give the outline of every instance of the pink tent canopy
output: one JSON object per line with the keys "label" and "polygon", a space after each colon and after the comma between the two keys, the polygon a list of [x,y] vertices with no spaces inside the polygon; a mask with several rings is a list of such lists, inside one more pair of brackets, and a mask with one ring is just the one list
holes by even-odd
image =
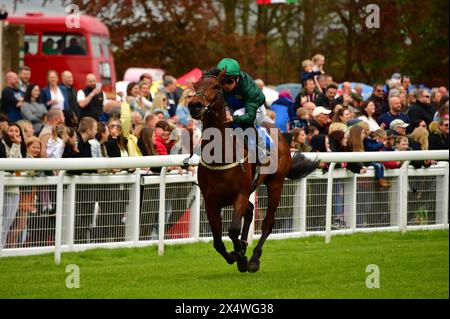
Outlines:
{"label": "pink tent canopy", "polygon": [[165,71],[161,69],[155,68],[136,68],[132,67],[134,68],[128,68],[125,73],[123,81],[135,82],[139,82],[139,77],[144,73],[150,73],[154,81],[158,81],[162,80],[162,75],[163,75]]}
{"label": "pink tent canopy", "polygon": [[192,79],[193,81],[197,81],[201,78],[202,74],[202,71],[198,68],[194,68],[194,69],[182,76],[177,79],[178,84],[183,85],[181,86],[186,86],[186,80]]}

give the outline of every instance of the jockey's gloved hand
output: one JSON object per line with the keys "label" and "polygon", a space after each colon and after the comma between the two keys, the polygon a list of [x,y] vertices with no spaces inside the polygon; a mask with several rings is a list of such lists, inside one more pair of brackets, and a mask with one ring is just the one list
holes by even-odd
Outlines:
{"label": "jockey's gloved hand", "polygon": [[229,111],[227,109],[226,114],[226,118],[225,123],[229,123],[233,122],[233,118]]}

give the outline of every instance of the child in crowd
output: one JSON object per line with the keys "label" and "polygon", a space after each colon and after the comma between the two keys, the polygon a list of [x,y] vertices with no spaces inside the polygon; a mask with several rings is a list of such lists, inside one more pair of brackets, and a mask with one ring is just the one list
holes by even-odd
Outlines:
{"label": "child in crowd", "polygon": [[[409,146],[409,141],[408,137],[404,136],[398,136],[395,141],[395,150],[398,151],[408,151],[412,150]],[[427,168],[436,163],[435,161],[429,160],[416,160],[410,162],[410,165],[414,166],[416,169],[424,167]],[[399,166],[403,165],[399,162]]]}
{"label": "child in crowd", "polygon": [[[378,151],[394,151],[395,143],[394,144],[395,138],[392,137],[389,139],[387,134],[385,130],[381,129],[379,129],[371,133],[372,139],[378,143],[384,144],[383,145],[383,147]],[[393,161],[385,161],[381,163],[388,169],[396,169],[400,167],[399,164],[401,162]]]}
{"label": "child in crowd", "polygon": [[314,64],[312,60],[307,59],[302,62],[303,71],[300,78],[302,84],[303,83],[307,80],[307,79],[316,77],[317,76],[321,74],[321,72],[319,71],[315,71],[313,70]]}
{"label": "child in crowd", "polygon": [[308,133],[308,128],[310,124],[309,120],[310,116],[308,112],[305,108],[301,107],[299,108],[298,108],[296,112],[297,114],[297,119],[293,120],[291,124],[292,129],[299,128],[304,130],[307,135]]}
{"label": "child in crowd", "polygon": [[325,72],[323,69],[323,67],[325,63],[325,56],[321,54],[317,54],[312,57],[313,66],[313,72],[319,72],[322,74],[326,73]]}

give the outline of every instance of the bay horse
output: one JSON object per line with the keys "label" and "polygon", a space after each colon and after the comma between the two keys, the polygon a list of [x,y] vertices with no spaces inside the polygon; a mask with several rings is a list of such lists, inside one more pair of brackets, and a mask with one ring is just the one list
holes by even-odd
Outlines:
{"label": "bay horse", "polygon": [[[254,180],[255,163],[251,163],[247,156],[242,159],[234,159],[234,162],[229,164],[219,163],[206,164],[203,160],[203,150],[211,143],[221,143],[223,151],[226,143],[226,129],[230,127],[226,122],[226,108],[221,83],[225,75],[225,70],[216,75],[203,75],[201,79],[194,84],[195,93],[188,105],[191,115],[195,119],[202,120],[203,132],[209,128],[214,128],[220,131],[222,140],[218,142],[217,137],[210,140],[202,139],[201,146],[202,152],[201,159],[198,169],[198,183],[205,202],[205,206],[214,241],[214,247],[230,265],[237,261],[237,267],[240,272],[257,272],[260,267],[260,261],[263,245],[271,232],[275,221],[275,212],[279,204],[285,178],[297,179],[305,176],[318,167],[318,162],[311,162],[298,152],[291,158],[290,147],[279,129],[277,133],[277,139],[274,144],[278,151],[277,156],[278,164],[275,172],[271,174],[260,174],[258,178]],[[262,183],[266,184],[268,196],[268,207],[262,226],[262,235],[249,261],[245,255],[248,244],[247,241],[249,230],[253,217],[254,206],[249,200],[251,193]],[[234,251],[228,253],[222,239],[222,222],[221,211],[223,207],[233,205],[234,212],[229,229],[229,236],[233,243]],[[233,158],[238,155],[233,145]],[[241,234],[241,223],[243,218],[244,221]]]}

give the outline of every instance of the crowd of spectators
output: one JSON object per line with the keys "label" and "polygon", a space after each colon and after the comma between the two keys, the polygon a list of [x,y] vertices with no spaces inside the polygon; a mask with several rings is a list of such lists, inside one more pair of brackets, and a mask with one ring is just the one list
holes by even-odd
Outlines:
{"label": "crowd of spectators", "polygon": [[[333,82],[332,76],[324,71],[325,57],[320,54],[302,62],[303,70],[300,76],[302,88],[297,96],[293,97],[288,89],[279,93],[279,97],[270,107],[267,120],[273,123],[287,136],[292,150],[319,152],[362,152],[424,150],[440,150],[449,148],[448,136],[449,132],[449,100],[447,88],[443,86],[430,89],[413,86],[409,76],[396,73],[384,84],[375,83],[371,94],[365,101],[362,94],[363,87],[357,84],[353,86],[350,82],[343,82],[341,86]],[[347,169],[360,174],[367,172],[367,167],[373,167],[378,185],[382,188],[390,188],[390,183],[384,176],[384,170],[401,167],[401,163],[395,162],[342,163]],[[436,161],[427,160],[411,162],[417,168],[431,166]],[[323,169],[327,168],[327,164],[323,164]]]}
{"label": "crowd of spectators", "polygon": [[[189,148],[200,141],[201,123],[192,119],[187,106],[194,93],[192,85],[182,89],[173,76],[165,75],[161,87],[155,92],[151,92],[153,78],[150,74],[142,74],[138,82],[129,83],[125,92],[118,92],[114,98],[109,99],[95,75],[87,73],[85,88],[75,91],[72,73],[68,70],[59,74],[51,69],[47,74],[47,86],[43,88],[30,82],[32,70],[24,65],[18,72],[7,72],[6,85],[1,94],[0,127],[0,158],[62,158],[117,157],[163,155],[181,151],[186,144],[181,138],[181,129],[186,129],[193,142],[189,141]],[[345,82],[341,86],[333,82],[333,77],[325,72],[325,57],[319,54],[302,62],[303,71],[300,77],[303,87],[298,95],[293,97],[288,90],[280,92],[279,98],[270,105],[266,103],[267,111],[266,121],[273,124],[283,132],[293,151],[310,152],[368,152],[448,149],[449,120],[448,115],[449,103],[448,90],[444,87],[429,89],[415,87],[408,76],[396,74],[384,84],[374,83],[372,94],[364,101],[361,86]],[[12,248],[19,241],[24,224],[16,218],[36,211],[34,190],[10,187],[5,190],[3,210],[2,246],[8,243]],[[397,162],[369,162],[365,163],[343,163],[339,166],[360,174],[367,172],[367,167],[373,167],[378,185],[382,188],[390,188],[390,183],[384,176],[385,169],[399,168],[402,164]],[[412,161],[415,167],[429,167],[434,161]],[[148,173],[158,173],[161,168],[149,167]],[[52,175],[57,172],[32,172],[36,175]],[[170,167],[182,173],[182,167]],[[257,83],[261,89],[264,85],[258,78]],[[322,168],[327,170],[327,165],[323,163]],[[77,175],[83,172],[70,172]],[[110,170],[114,173],[120,170]]]}
{"label": "crowd of spectators", "polygon": [[[181,139],[181,130],[186,129],[190,136],[199,141],[200,129],[190,115],[187,106],[193,95],[192,88],[181,89],[173,76],[165,75],[161,86],[154,94],[150,90],[153,81],[150,74],[142,74],[139,81],[129,83],[125,92],[117,92],[116,98],[109,98],[94,74],[87,74],[85,88],[75,91],[72,73],[68,70],[61,73],[51,70],[47,74],[48,85],[42,88],[30,81],[32,69],[25,66],[20,69],[18,73],[8,72],[6,76],[6,86],[2,91],[0,117],[0,158],[63,158],[120,157],[166,155],[176,152],[187,151]],[[36,197],[33,191],[26,191],[18,187],[7,187],[4,197],[1,246],[15,247],[23,228],[22,215],[36,211]],[[158,173],[161,169],[157,167],[144,168],[144,173]],[[57,174],[47,170],[46,172],[25,172],[45,176]],[[96,173],[96,171],[72,171],[68,174]],[[169,167],[169,169],[182,173],[182,167]],[[116,173],[121,171],[113,169],[108,173]],[[24,172],[14,172],[19,176]],[[25,196],[31,192],[34,196]]]}

